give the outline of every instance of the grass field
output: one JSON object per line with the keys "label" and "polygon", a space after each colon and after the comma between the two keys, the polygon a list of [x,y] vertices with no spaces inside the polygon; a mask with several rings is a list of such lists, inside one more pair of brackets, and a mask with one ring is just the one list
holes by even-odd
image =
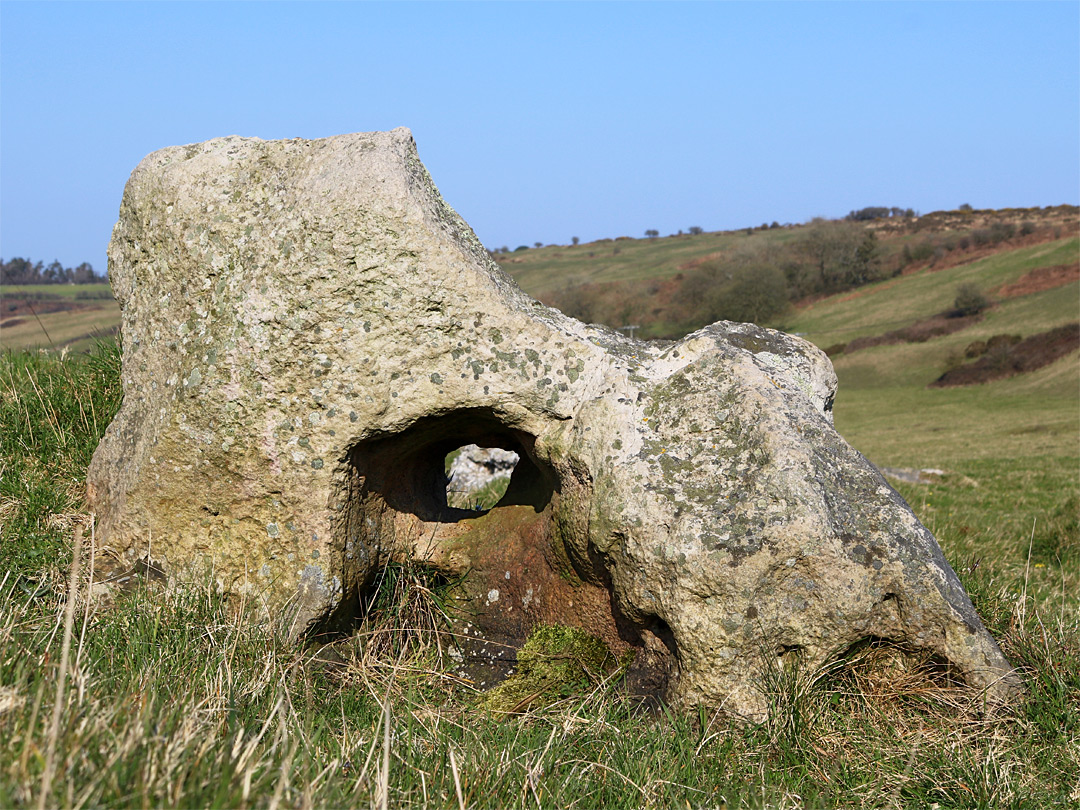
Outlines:
{"label": "grass field", "polygon": [[[1077,804],[1080,769],[1080,650],[1077,593],[1076,455],[974,455],[948,431],[935,442],[951,471],[934,485],[905,485],[904,494],[940,539],[986,621],[1029,684],[1025,701],[1002,715],[982,717],[968,705],[971,697],[932,670],[878,647],[829,671],[779,670],[761,683],[774,709],[766,725],[744,728],[708,711],[675,715],[630,701],[608,683],[581,683],[560,700],[513,717],[486,714],[472,689],[445,673],[432,637],[438,626],[438,601],[419,571],[396,571],[358,635],[325,649],[291,647],[272,620],[205,587],[128,594],[109,609],[86,598],[86,556],[69,584],[72,529],[81,520],[84,466],[119,397],[117,353],[107,348],[85,358],[7,353],[0,369],[0,439],[5,467],[0,491],[5,571],[0,596],[0,806],[113,807],[433,806],[438,807],[726,807],[1041,806]],[[897,439],[879,446],[897,462],[923,463],[924,456],[905,456]],[[873,428],[839,416],[858,444]]]}
{"label": "grass field", "polygon": [[[0,349],[67,348],[71,351],[81,352],[90,348],[96,338],[113,334],[120,324],[120,308],[113,298],[108,284],[57,285],[4,285],[0,290]],[[22,299],[29,299],[32,310],[21,310],[17,317],[10,317],[9,306]],[[51,311],[42,303],[61,300],[67,308]]]}
{"label": "grass field", "polygon": [[627,281],[662,278],[676,274],[683,263],[711,253],[728,250],[743,237],[725,231],[659,239],[631,239],[605,240],[573,246],[553,246],[510,253],[500,257],[499,265],[517,281],[522,288],[537,297],[568,285],[590,282]]}
{"label": "grass field", "polygon": [[[970,341],[1006,331],[1027,335],[1076,318],[1080,292],[1075,285],[997,301],[979,324],[920,344],[884,345],[834,357],[840,383],[835,422],[843,435],[878,465],[942,470],[929,484],[896,484],[922,520],[934,531],[986,623],[1025,678],[1027,695],[1003,713],[984,717],[942,672],[881,645],[827,670],[777,669],[759,683],[773,710],[768,724],[746,728],[704,709],[685,716],[629,699],[612,683],[581,681],[558,700],[513,716],[487,713],[474,690],[448,674],[434,640],[441,627],[439,588],[416,570],[389,570],[358,633],[327,648],[290,646],[273,619],[204,587],[130,592],[109,609],[86,595],[87,554],[81,553],[71,579],[74,528],[87,520],[82,497],[86,463],[120,399],[117,350],[106,346],[87,356],[5,352],[0,358],[0,709],[0,807],[650,807],[1080,807],[1080,358],[1074,353],[1037,372],[966,388],[926,388]],[[814,304],[793,317],[790,326],[824,345],[836,343],[836,328],[873,335],[947,308],[957,283],[973,280],[989,291],[1037,266],[1076,261],[1076,239],[1037,246],[1014,260],[911,275]]]}
{"label": "grass field", "polygon": [[120,318],[119,306],[114,302],[100,302],[100,304],[84,310],[47,313],[24,319],[19,324],[0,328],[0,349],[22,350],[34,348],[67,347],[72,351],[80,352],[88,349],[98,337],[108,335],[118,327]]}
{"label": "grass field", "polygon": [[70,299],[84,298],[95,299],[112,299],[111,286],[107,283],[95,283],[93,284],[37,284],[31,285],[5,284],[0,289],[3,295],[18,296],[32,296],[44,298],[52,297]]}

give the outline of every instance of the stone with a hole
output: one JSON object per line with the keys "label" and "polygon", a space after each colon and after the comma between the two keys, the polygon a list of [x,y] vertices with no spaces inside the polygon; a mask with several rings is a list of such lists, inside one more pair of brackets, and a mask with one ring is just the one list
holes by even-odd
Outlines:
{"label": "stone with a hole", "polygon": [[[718,322],[669,345],[634,341],[604,327],[582,324],[528,297],[495,265],[468,226],[439,196],[406,129],[309,141],[229,137],[152,153],[131,174],[109,250],[109,275],[123,314],[123,406],[94,456],[87,482],[100,543],[124,570],[146,557],[173,578],[213,576],[221,588],[262,602],[289,620],[296,634],[351,616],[379,569],[391,560],[421,562],[461,585],[456,603],[484,644],[518,646],[538,624],[580,627],[603,640],[617,657],[636,649],[631,684],[682,705],[706,704],[752,719],[764,716],[761,674],[794,651],[807,666],[826,663],[867,639],[889,639],[939,656],[992,701],[1016,690],[1018,678],[984,627],[935,540],[878,472],[834,431],[830,415],[836,380],[826,355],[798,338],[746,324]],[[520,457],[503,496],[490,510],[456,508],[447,501],[446,455],[468,444],[511,451]]]}

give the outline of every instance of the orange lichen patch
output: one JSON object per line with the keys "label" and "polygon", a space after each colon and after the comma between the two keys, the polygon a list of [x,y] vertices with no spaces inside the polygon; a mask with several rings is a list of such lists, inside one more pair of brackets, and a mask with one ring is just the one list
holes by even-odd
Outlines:
{"label": "orange lichen patch", "polygon": [[1059,287],[1075,281],[1080,280],[1080,262],[1067,265],[1059,265],[1037,268],[1027,273],[1015,282],[1003,285],[992,292],[993,297],[1006,298],[1017,297]]}

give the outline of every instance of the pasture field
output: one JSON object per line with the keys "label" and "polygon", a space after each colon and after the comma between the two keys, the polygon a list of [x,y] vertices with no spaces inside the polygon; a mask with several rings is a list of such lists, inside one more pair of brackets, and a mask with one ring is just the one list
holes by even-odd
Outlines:
{"label": "pasture field", "polygon": [[91,299],[112,299],[111,286],[107,283],[87,284],[4,284],[1,289],[4,296],[22,297],[27,296],[38,298]]}
{"label": "pasture field", "polygon": [[834,417],[841,434],[879,466],[938,470],[924,483],[895,484],[937,538],[991,631],[1024,677],[1028,691],[1016,705],[988,714],[941,669],[882,644],[820,671],[778,668],[760,681],[774,711],[768,723],[748,728],[706,709],[681,713],[626,697],[613,682],[566,683],[561,699],[509,716],[484,711],[472,686],[450,675],[439,654],[441,590],[421,570],[389,569],[357,634],[322,644],[290,645],[276,622],[252,604],[220,597],[210,585],[132,591],[107,607],[87,593],[88,544],[73,545],[76,525],[90,525],[83,498],[86,465],[121,396],[116,346],[105,343],[86,355],[8,351],[0,359],[0,807],[570,807],[683,808],[922,807],[961,808],[1080,806],[1080,357],[1074,352],[1034,372],[963,388],[927,388],[974,341],[1005,332],[1027,336],[1078,318],[1078,283],[996,299],[993,291],[1034,268],[1076,261],[1076,239],[1037,245],[1008,266],[991,262],[905,276],[813,304],[792,315],[788,327],[825,346],[905,325],[947,308],[959,282],[977,282],[996,301],[979,322],[950,335],[835,354],[840,384]]}
{"label": "pasture field", "polygon": [[23,350],[37,348],[57,348],[66,347],[72,351],[80,352],[89,349],[97,338],[114,333],[120,323],[120,311],[116,302],[108,301],[90,308],[73,311],[69,310],[41,314],[36,318],[31,316],[12,326],[0,325],[0,350]]}
{"label": "pasture field", "polygon": [[81,285],[52,284],[48,285],[3,285],[0,289],[0,349],[21,350],[40,348],[66,348],[70,351],[85,351],[91,347],[95,339],[115,333],[120,323],[120,307],[113,298],[108,284],[85,284]]}

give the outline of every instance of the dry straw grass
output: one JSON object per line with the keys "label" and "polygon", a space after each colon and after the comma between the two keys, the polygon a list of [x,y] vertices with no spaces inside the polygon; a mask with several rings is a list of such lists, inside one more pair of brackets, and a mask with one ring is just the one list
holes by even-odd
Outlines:
{"label": "dry straw grass", "polygon": [[[10,581],[3,584],[6,609],[0,628],[4,687],[0,694],[0,735],[6,739],[0,804],[77,807],[140,804],[302,807],[332,805],[484,807],[497,806],[710,806],[726,799],[730,806],[907,806],[913,802],[949,806],[1009,805],[1034,796],[1067,798],[1063,785],[1080,769],[1074,738],[1038,737],[1030,703],[1005,714],[985,715],[943,666],[884,643],[869,644],[842,662],[815,672],[780,664],[762,683],[772,702],[771,720],[756,729],[733,724],[720,713],[674,714],[637,704],[603,684],[589,692],[490,720],[473,707],[476,692],[446,672],[438,638],[446,623],[435,591],[415,575],[402,575],[391,590],[401,604],[374,606],[356,636],[323,648],[295,649],[261,619],[253,620],[206,589],[136,592],[107,610],[88,602],[85,566],[61,598],[19,599]],[[1054,627],[1032,603],[998,592],[1008,609],[1006,645],[1036,657],[1030,668],[1055,658],[1077,626]],[[1074,726],[1080,707],[1070,691],[1063,717]],[[1062,667],[1075,678],[1075,640]],[[1048,792],[1047,774],[1055,769],[1059,793]],[[123,634],[129,649],[110,657]],[[180,632],[184,643],[171,643],[161,635]],[[120,624],[120,633],[101,638],[107,627]]]}

